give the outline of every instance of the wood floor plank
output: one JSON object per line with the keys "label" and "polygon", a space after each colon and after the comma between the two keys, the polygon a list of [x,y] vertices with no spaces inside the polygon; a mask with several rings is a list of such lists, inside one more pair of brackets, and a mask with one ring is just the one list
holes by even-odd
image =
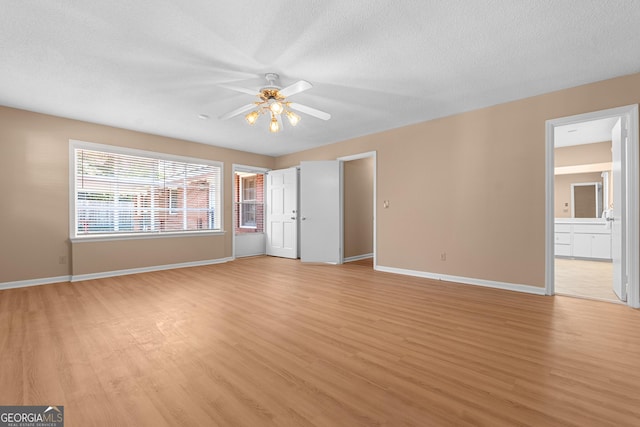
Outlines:
{"label": "wood floor plank", "polygon": [[294,260],[266,257],[254,257],[217,265],[0,291],[0,404],[64,404],[67,426],[480,426],[640,426],[640,312],[622,305],[563,297],[544,297],[375,272],[368,260],[338,266],[306,265]]}

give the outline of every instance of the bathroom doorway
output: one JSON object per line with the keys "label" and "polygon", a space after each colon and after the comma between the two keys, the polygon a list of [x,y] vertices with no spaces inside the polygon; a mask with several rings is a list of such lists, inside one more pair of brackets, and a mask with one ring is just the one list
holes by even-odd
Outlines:
{"label": "bathroom doorway", "polygon": [[555,294],[577,296],[615,302],[620,301],[613,290],[612,238],[610,217],[613,206],[612,153],[612,132],[620,117],[612,117],[558,126],[554,129],[554,204]]}
{"label": "bathroom doorway", "polygon": [[635,260],[638,254],[637,201],[638,152],[637,131],[638,112],[637,105],[547,121],[547,293],[567,295],[614,302],[625,302],[638,307],[638,274]]}

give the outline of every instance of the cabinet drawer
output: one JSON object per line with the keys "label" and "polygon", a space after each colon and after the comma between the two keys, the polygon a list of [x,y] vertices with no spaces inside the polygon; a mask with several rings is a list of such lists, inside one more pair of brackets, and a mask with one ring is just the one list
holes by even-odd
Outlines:
{"label": "cabinet drawer", "polygon": [[555,235],[555,244],[565,244],[567,245],[571,243],[571,237],[570,233],[560,233],[556,232]]}
{"label": "cabinet drawer", "polygon": [[571,256],[571,246],[569,245],[556,244],[554,247],[555,255],[558,256]]}
{"label": "cabinet drawer", "polygon": [[569,233],[571,230],[571,225],[569,224],[555,224],[554,227],[554,231],[556,232],[560,232]]}
{"label": "cabinet drawer", "polygon": [[574,233],[598,234],[610,234],[610,228],[607,228],[607,224],[575,224],[573,230]]}

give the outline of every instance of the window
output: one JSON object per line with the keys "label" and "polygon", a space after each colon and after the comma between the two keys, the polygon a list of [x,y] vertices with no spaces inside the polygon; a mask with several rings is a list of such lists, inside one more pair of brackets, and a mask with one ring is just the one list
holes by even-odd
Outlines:
{"label": "window", "polygon": [[216,162],[172,156],[136,150],[132,150],[86,143],[73,142],[73,208],[75,237],[94,235],[137,234],[201,231],[221,231],[222,222],[221,213],[222,164]]}
{"label": "window", "polygon": [[240,226],[246,228],[256,228],[256,176],[254,175],[241,177],[241,191],[240,209],[241,213],[240,218]]}
{"label": "window", "polygon": [[242,188],[243,200],[246,201],[256,201],[256,176],[254,175],[252,176],[242,177],[242,185],[241,183]]}
{"label": "window", "polygon": [[264,233],[264,183],[265,177],[264,173],[256,171],[246,170],[245,171],[234,171],[234,203],[235,207],[234,216],[234,230],[236,234],[255,233]]}

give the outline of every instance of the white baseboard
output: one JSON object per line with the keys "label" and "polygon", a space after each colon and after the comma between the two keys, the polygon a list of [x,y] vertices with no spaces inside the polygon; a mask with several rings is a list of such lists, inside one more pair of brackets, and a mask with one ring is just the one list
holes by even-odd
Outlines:
{"label": "white baseboard", "polygon": [[373,253],[368,253],[370,254],[366,254],[360,255],[344,258],[343,262],[346,263],[361,260],[366,259],[373,258]]}
{"label": "white baseboard", "polygon": [[54,277],[35,279],[7,282],[0,283],[0,290],[26,287],[43,285],[70,281],[71,276],[58,276]]}
{"label": "white baseboard", "polygon": [[545,288],[528,285],[516,284],[464,277],[441,274],[382,266],[376,266],[375,270],[383,272],[405,275],[464,284],[494,288],[538,295],[545,295]]}
{"label": "white baseboard", "polygon": [[42,285],[64,282],[73,282],[125,275],[164,270],[200,266],[223,263],[234,260],[232,257],[218,259],[190,262],[155,266],[95,273],[79,275],[63,276],[35,279],[7,282],[0,283],[0,290]]}
{"label": "white baseboard", "polygon": [[252,257],[266,255],[264,251],[263,252],[259,252],[247,254],[237,255],[235,257],[236,259],[241,258]]}
{"label": "white baseboard", "polygon": [[224,263],[234,260],[230,257],[217,259],[189,262],[137,268],[94,273],[78,275],[72,275],[70,281],[73,282],[103,278],[126,275],[142,273],[180,268],[201,266]]}

